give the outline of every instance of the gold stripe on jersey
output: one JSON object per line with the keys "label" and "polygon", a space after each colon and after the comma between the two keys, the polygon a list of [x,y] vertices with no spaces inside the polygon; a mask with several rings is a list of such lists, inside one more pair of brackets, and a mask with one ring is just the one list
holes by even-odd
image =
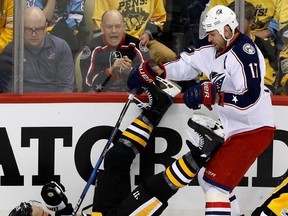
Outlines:
{"label": "gold stripe on jersey", "polygon": [[171,183],[175,186],[179,188],[181,188],[190,183],[191,181],[195,176],[197,172],[191,167],[190,167],[188,163],[185,159],[186,158],[182,157],[176,161],[170,166],[166,169],[165,174],[166,172],[167,177]]}
{"label": "gold stripe on jersey", "polygon": [[284,193],[279,196],[279,197],[274,199],[269,203],[268,208],[274,213],[277,215],[285,215],[286,214],[281,214],[282,212],[283,211],[288,210],[288,206],[287,202],[288,198],[288,193]]}
{"label": "gold stripe on jersey", "polygon": [[91,216],[103,216],[102,213],[98,212],[93,212],[92,211]]}
{"label": "gold stripe on jersey", "polygon": [[[288,211],[288,202],[287,204],[288,196],[288,177],[285,177],[287,178],[283,180],[280,185],[277,186],[274,190],[272,196],[273,198],[268,205],[268,207],[271,211],[277,215],[285,215],[284,212],[287,211]],[[283,210],[283,214],[282,212]]]}
{"label": "gold stripe on jersey", "polygon": [[130,216],[144,216],[151,215],[158,209],[162,206],[162,203],[156,198],[154,197],[144,203],[139,207],[132,213],[131,212]]}

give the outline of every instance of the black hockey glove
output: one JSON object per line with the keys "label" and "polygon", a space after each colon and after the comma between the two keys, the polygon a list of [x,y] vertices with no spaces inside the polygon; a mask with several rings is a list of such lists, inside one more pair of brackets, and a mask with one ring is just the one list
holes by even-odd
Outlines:
{"label": "black hockey glove", "polygon": [[62,184],[57,182],[52,181],[44,185],[41,191],[41,195],[48,209],[55,212],[55,216],[68,215],[72,215],[73,210],[72,206],[68,201],[67,196],[63,193],[65,192],[65,188]]}

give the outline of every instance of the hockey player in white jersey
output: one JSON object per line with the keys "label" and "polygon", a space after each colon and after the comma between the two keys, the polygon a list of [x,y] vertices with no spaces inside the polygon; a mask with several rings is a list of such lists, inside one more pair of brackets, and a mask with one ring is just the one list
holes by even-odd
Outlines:
{"label": "hockey player in white jersey", "polygon": [[[166,78],[178,81],[196,79],[201,71],[211,80],[202,84],[191,86],[184,94],[183,100],[190,109],[199,109],[201,104],[216,111],[224,127],[225,140],[223,145],[213,154],[207,163],[204,170],[198,174],[198,180],[205,193],[206,201],[205,214],[214,216],[225,215],[241,215],[238,204],[232,192],[259,155],[272,143],[275,131],[271,98],[269,91],[264,85],[265,67],[263,55],[251,40],[237,29],[238,24],[235,13],[226,6],[218,5],[211,9],[202,23],[207,35],[204,39],[199,41],[199,47],[189,53],[184,51],[178,60],[165,64]],[[184,187],[183,183],[179,184],[178,179],[182,179],[196,172],[187,168],[180,172],[177,163],[166,170],[162,177],[151,177],[146,187],[155,197],[167,194],[169,189]],[[133,70],[128,80],[129,89],[139,88],[155,79],[156,73],[147,74],[142,71]],[[169,200],[169,195],[164,198]]]}
{"label": "hockey player in white jersey", "polygon": [[[194,177],[198,174],[198,180],[205,193],[206,201],[205,215],[221,216],[226,215],[241,215],[236,198],[233,194],[233,190],[238,184],[257,157],[272,143],[275,131],[272,106],[269,90],[264,87],[265,64],[261,52],[249,38],[237,30],[236,14],[230,9],[224,6],[214,6],[207,14],[203,23],[204,29],[208,32],[207,37],[200,41],[200,46],[190,53],[184,52],[178,60],[166,64],[164,70],[168,79],[177,80],[189,80],[197,77],[200,72],[204,72],[211,81],[202,84],[191,86],[184,94],[184,103],[193,110],[199,109],[202,104],[211,109],[216,110],[224,128],[223,136],[216,132],[219,125],[211,120],[194,117],[188,121],[188,126],[199,134],[201,146],[194,146],[192,142],[187,141],[190,151],[178,159],[164,171],[148,178],[120,203],[113,207],[107,205],[111,204],[105,195],[112,196],[116,194],[114,190],[107,193],[95,190],[95,195],[100,199],[94,199],[94,212],[90,215],[95,216],[160,215],[168,205],[168,200],[181,188],[189,184]],[[148,61],[133,69],[128,79],[128,88],[135,89],[149,88],[157,78],[158,72],[147,68]],[[118,155],[119,159],[117,163],[122,170],[125,164],[126,157]],[[164,112],[159,112],[160,116],[155,118],[157,124],[168,107],[169,103],[165,107]],[[97,208],[102,204],[106,205],[103,211]],[[113,159],[111,164],[117,165]],[[119,195],[124,187],[120,187]],[[136,147],[138,142],[132,142]],[[153,121],[152,115],[149,121]],[[199,169],[205,166],[199,173]]]}

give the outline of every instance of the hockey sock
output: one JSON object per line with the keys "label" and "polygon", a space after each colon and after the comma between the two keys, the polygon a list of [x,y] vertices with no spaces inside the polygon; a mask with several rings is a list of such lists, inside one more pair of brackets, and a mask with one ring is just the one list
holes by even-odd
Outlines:
{"label": "hockey sock", "polygon": [[162,172],[150,177],[146,180],[145,184],[147,188],[150,192],[152,194],[156,197],[162,202],[164,203],[168,201],[168,199],[174,195],[178,190],[178,188],[170,187],[170,186],[165,178],[165,174],[166,173]]}
{"label": "hockey sock", "polygon": [[239,204],[237,199],[234,193],[232,191],[230,194],[230,198],[229,198],[231,206],[231,216],[237,216],[241,215]]}
{"label": "hockey sock", "polygon": [[203,180],[203,177],[205,170],[203,167],[199,172],[198,175],[198,182],[202,189],[205,193],[206,202],[205,215],[217,216],[230,215],[231,215],[231,206],[229,198],[230,194],[229,192],[217,187],[210,184]]}
{"label": "hockey sock", "polygon": [[226,191],[220,188],[213,186],[209,188],[205,194],[206,200],[206,202],[205,215],[220,216],[227,215],[231,215],[231,205],[229,199],[229,192]]}
{"label": "hockey sock", "polygon": [[123,143],[125,145],[130,147],[137,153],[145,148],[147,144],[154,126],[151,123],[145,116],[141,115],[133,121],[130,125],[122,134],[119,140],[119,142]]}
{"label": "hockey sock", "polygon": [[114,175],[124,176],[129,175],[130,175],[130,167],[135,157],[135,154],[132,148],[126,146],[119,142],[112,147],[108,150],[105,156],[104,161],[104,167],[105,171]]}
{"label": "hockey sock", "polygon": [[113,173],[109,173],[105,171],[99,170],[95,184],[95,188],[93,200],[93,209],[92,207],[93,212],[101,212],[110,211],[108,210],[115,207],[118,205],[130,194],[131,190],[130,176],[129,174],[125,176],[115,175]]}
{"label": "hockey sock", "polygon": [[128,196],[131,191],[130,174],[130,169],[132,162],[135,158],[135,154],[132,148],[126,146],[118,142],[112,147],[108,150],[105,156],[104,161],[104,171],[99,170],[97,176],[95,184],[95,188],[93,202],[93,211],[103,211],[108,208],[113,208],[124,200],[126,196]]}
{"label": "hockey sock", "polygon": [[170,187],[175,189],[184,187],[185,186],[190,183],[197,173],[199,169],[198,165],[195,162],[192,156],[191,152],[189,152],[176,161],[170,166],[165,170],[165,178],[167,182]]}

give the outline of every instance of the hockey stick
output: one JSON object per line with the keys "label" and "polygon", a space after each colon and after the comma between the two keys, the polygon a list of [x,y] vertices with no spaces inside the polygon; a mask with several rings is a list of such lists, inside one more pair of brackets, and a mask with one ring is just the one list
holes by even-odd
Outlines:
{"label": "hockey stick", "polygon": [[103,150],[94,168],[80,197],[78,201],[73,210],[72,215],[75,216],[77,213],[87,193],[89,188],[95,179],[97,174],[97,172],[109,148],[114,139],[115,136],[118,130],[123,118],[125,114],[128,109],[131,102],[134,98],[135,92],[137,90],[132,90],[128,97],[128,101],[125,104],[121,112],[117,122]]}

